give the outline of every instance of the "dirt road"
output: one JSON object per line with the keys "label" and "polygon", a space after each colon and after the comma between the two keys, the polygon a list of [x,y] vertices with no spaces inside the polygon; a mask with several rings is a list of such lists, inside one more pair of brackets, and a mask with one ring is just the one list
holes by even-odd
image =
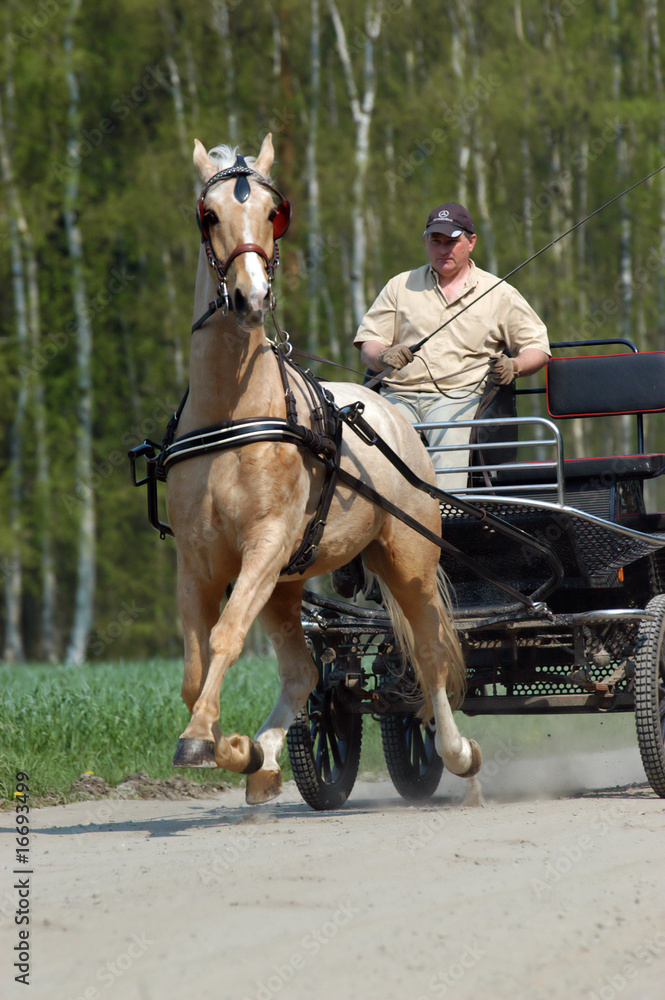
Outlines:
{"label": "dirt road", "polygon": [[[0,817],[3,880],[0,939],[1,997],[40,1000],[370,1000],[551,1000],[662,1000],[665,995],[665,805],[643,784],[600,790],[612,781],[644,781],[636,755],[622,751],[588,782],[571,760],[509,761],[483,779],[487,801],[482,809],[461,807],[465,782],[446,775],[436,797],[425,805],[411,806],[398,798],[387,781],[359,781],[343,811],[317,815],[304,804],[291,783],[280,801],[252,810],[237,789],[200,801],[91,801],[32,811],[29,990],[14,981],[13,963],[19,928],[12,919],[19,894],[12,881],[15,831],[9,813]],[[588,791],[573,794],[564,790],[569,781]],[[513,798],[527,784],[534,790],[527,798]]]}

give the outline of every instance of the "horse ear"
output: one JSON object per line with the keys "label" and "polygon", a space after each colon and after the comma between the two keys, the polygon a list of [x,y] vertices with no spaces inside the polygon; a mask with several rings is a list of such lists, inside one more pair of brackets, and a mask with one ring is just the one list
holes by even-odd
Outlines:
{"label": "horse ear", "polygon": [[272,134],[268,133],[264,139],[258,156],[254,165],[254,169],[264,177],[268,176],[274,160],[274,149],[272,139]]}
{"label": "horse ear", "polygon": [[212,161],[209,157],[205,148],[199,140],[195,138],[194,143],[194,148],[193,161],[202,181],[205,183],[220,169]]}

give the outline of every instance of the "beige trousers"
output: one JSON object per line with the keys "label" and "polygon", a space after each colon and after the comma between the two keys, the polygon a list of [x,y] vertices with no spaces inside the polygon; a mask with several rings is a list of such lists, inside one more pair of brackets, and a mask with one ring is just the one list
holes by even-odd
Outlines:
{"label": "beige trousers", "polygon": [[[444,395],[434,392],[396,391],[385,386],[380,393],[412,423],[425,423],[453,422],[453,426],[445,428],[434,428],[425,431],[428,447],[435,448],[445,445],[465,446],[469,443],[471,427],[454,427],[454,421],[473,419],[482,396],[483,387],[476,384],[468,389],[462,388],[450,391]],[[469,450],[452,451],[436,451],[430,452],[435,470],[444,470],[454,467],[469,465]],[[467,472],[454,472],[443,475],[438,471],[436,485],[445,490],[463,489],[467,484]]]}

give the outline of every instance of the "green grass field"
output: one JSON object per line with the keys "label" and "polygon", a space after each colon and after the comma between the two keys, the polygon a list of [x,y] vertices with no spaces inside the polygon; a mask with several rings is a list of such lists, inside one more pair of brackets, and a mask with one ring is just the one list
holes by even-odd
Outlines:
{"label": "green grass field", "polygon": [[[136,663],[114,663],[77,666],[24,665],[0,666],[0,799],[12,799],[15,771],[22,770],[30,775],[31,793],[36,800],[48,794],[67,801],[72,782],[85,772],[92,772],[114,786],[130,773],[144,771],[154,778],[165,779],[177,773],[202,782],[239,782],[242,777],[224,771],[206,770],[173,771],[171,763],[178,737],[188,722],[188,714],[180,695],[182,661],[148,661]],[[277,697],[279,686],[275,661],[268,659],[241,659],[225,679],[222,701],[222,724],[224,731],[254,734],[269,713]],[[364,768],[373,770],[382,764],[379,729],[370,719],[365,729]],[[281,761],[286,779],[291,776],[286,748]]]}
{"label": "green grass field", "polygon": [[[48,795],[61,802],[72,798],[70,784],[84,772],[92,772],[113,786],[129,774],[144,770],[152,778],[165,779],[178,772],[198,781],[239,783],[241,778],[228,772],[213,770],[174,772],[170,765],[178,738],[189,716],[180,696],[182,661],[148,661],[136,663],[113,663],[78,666],[54,666],[42,665],[0,666],[0,799],[12,800],[16,770],[23,770],[30,776],[31,794],[36,801]],[[461,731],[480,741],[486,761],[508,744],[514,752],[538,755],[635,745],[634,721],[631,714],[616,715],[482,718],[457,715]],[[224,731],[254,734],[268,714],[278,695],[277,665],[270,659],[241,659],[228,674],[222,693],[222,724]],[[367,716],[364,721],[363,752],[360,771],[378,774],[385,770],[378,723]],[[285,778],[291,777],[286,748],[281,760]]]}

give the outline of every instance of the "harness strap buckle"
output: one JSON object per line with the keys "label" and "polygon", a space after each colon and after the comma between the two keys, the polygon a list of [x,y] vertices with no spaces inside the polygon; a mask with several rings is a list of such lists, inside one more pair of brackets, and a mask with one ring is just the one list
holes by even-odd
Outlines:
{"label": "harness strap buckle", "polygon": [[374,429],[362,416],[365,407],[361,400],[339,409],[341,418],[350,425],[362,440],[369,445],[376,445],[380,439],[378,434]]}

